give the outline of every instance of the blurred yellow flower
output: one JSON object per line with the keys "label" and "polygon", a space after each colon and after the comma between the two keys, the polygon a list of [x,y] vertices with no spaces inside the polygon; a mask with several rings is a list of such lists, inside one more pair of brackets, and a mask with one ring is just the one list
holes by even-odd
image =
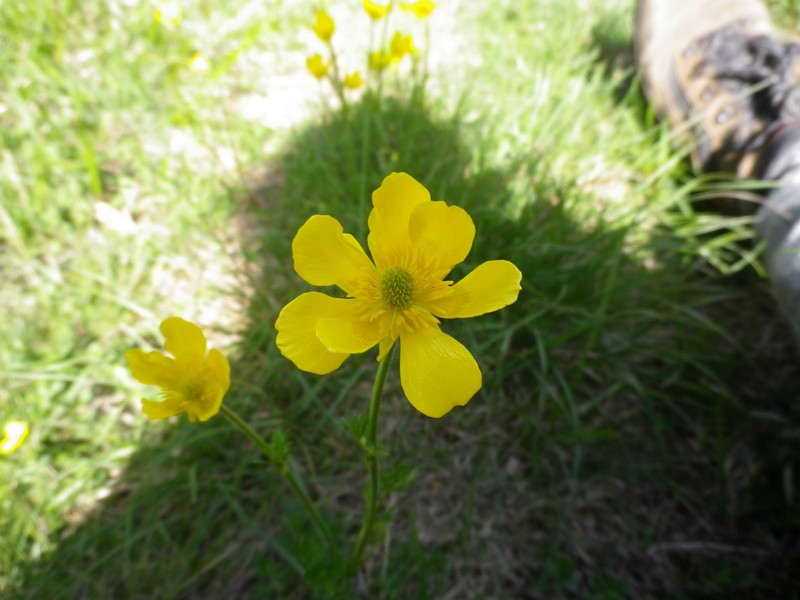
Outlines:
{"label": "blurred yellow flower", "polygon": [[363,85],[363,81],[359,71],[356,71],[350,74],[349,74],[344,77],[343,82],[344,86],[350,89],[357,89]]}
{"label": "blurred yellow flower", "polygon": [[392,63],[393,57],[390,53],[380,51],[370,52],[369,59],[369,67],[374,70],[380,71],[384,69]]}
{"label": "blurred yellow flower", "polygon": [[207,354],[207,341],[201,329],[194,324],[178,317],[171,317],[161,322],[160,329],[165,338],[165,348],[174,358],[155,351],[145,353],[142,349],[130,349],[125,355],[132,374],[142,384],[160,386],[162,402],[142,399],[143,412],[151,419],[157,419],[171,417],[185,412],[191,421],[205,421],[218,413],[224,396],[228,391],[230,383],[230,369],[227,359],[219,350],[211,349]]}
{"label": "blurred yellow flower", "polygon": [[419,19],[424,19],[435,9],[435,4],[430,0],[419,0],[412,3],[401,2],[400,7],[403,10],[411,12]]}
{"label": "blurred yellow flower", "polygon": [[393,36],[390,43],[390,49],[392,57],[395,61],[399,61],[405,56],[409,54],[414,54],[418,52],[418,50],[415,46],[411,35],[404,36],[397,31]]}
{"label": "blurred yellow flower", "polygon": [[195,72],[200,73],[208,72],[211,67],[211,63],[206,57],[199,53],[195,53],[188,61],[188,65],[189,69]]}
{"label": "blurred yellow flower", "polygon": [[160,23],[169,27],[172,27],[178,25],[181,19],[182,12],[181,3],[177,1],[167,0],[156,2],[155,9],[155,20]]}
{"label": "blurred yellow flower", "polygon": [[319,10],[316,14],[316,20],[312,27],[312,29],[319,39],[324,42],[329,42],[335,30],[335,25],[334,21],[327,12],[323,10]]}
{"label": "blurred yellow flower", "polygon": [[311,57],[307,58],[306,63],[308,69],[312,75],[319,79],[323,78],[327,73],[331,65],[330,61],[325,64],[322,57],[318,52]]}
{"label": "blurred yellow flower", "polygon": [[17,450],[25,440],[29,432],[28,426],[25,422],[12,420],[5,423],[3,430],[4,436],[0,442],[0,455],[7,455]]}
{"label": "blurred yellow flower", "polygon": [[275,324],[278,331],[276,342],[282,354],[303,371],[324,375],[337,369],[349,355],[364,352],[378,344],[380,361],[399,338],[400,346],[400,375],[402,388],[413,407],[429,417],[441,417],[457,405],[465,405],[481,387],[482,375],[474,358],[462,344],[439,329],[440,318],[468,318],[492,312],[515,302],[520,291],[521,273],[512,263],[500,259],[483,263],[455,284],[444,278],[469,254],[476,231],[472,219],[462,208],[432,201],[428,190],[406,173],[391,173],[373,194],[368,239],[371,260],[354,237],[344,232],[341,224],[329,215],[314,215],[300,228],[292,243],[294,269],[305,281],[316,286],[338,286],[348,297],[339,299],[315,291],[301,294],[282,309]]}
{"label": "blurred yellow flower", "polygon": [[389,11],[391,7],[391,1],[385,5],[380,5],[375,3],[370,0],[363,0],[364,9],[370,18],[377,21],[384,17]]}

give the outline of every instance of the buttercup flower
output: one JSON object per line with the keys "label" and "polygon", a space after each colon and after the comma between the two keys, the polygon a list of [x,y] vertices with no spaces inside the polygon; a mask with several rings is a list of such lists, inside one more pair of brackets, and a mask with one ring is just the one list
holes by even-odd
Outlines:
{"label": "buttercup flower", "polygon": [[318,52],[306,60],[306,64],[308,69],[316,78],[321,79],[326,75],[331,65],[330,62],[324,64],[322,57]]}
{"label": "buttercup flower", "polygon": [[411,35],[403,36],[400,32],[396,32],[393,36],[390,43],[390,49],[392,57],[395,61],[399,61],[405,56],[409,54],[414,54],[418,52],[418,50],[414,45],[413,39]]}
{"label": "buttercup flower", "polygon": [[0,455],[5,455],[10,454],[19,448],[28,436],[29,430],[27,424],[21,421],[16,421],[12,420],[5,423],[3,430],[4,436],[0,442]]}
{"label": "buttercup flower", "polygon": [[391,1],[385,5],[380,5],[375,3],[370,0],[363,0],[364,11],[368,14],[370,18],[377,21],[384,17],[389,11],[391,7]]}
{"label": "buttercup flower", "polygon": [[435,9],[435,4],[430,0],[419,0],[412,3],[401,2],[400,7],[403,10],[411,12],[419,19],[424,19]]}
{"label": "buttercup flower", "polygon": [[188,61],[188,65],[189,69],[197,73],[204,73],[209,71],[211,67],[211,64],[208,58],[199,53],[195,53]]}
{"label": "buttercup flower", "polygon": [[329,42],[335,30],[335,25],[334,21],[325,10],[319,10],[316,14],[316,20],[312,28],[312,29],[319,39],[324,42]]}
{"label": "buttercup flower", "polygon": [[389,53],[381,51],[370,52],[369,59],[369,67],[374,70],[379,71],[383,70],[393,62],[393,56]]}
{"label": "buttercup flower", "polygon": [[157,2],[155,10],[155,20],[168,27],[173,27],[178,25],[181,19],[181,15],[182,11],[180,2],[167,0],[165,1]]}
{"label": "buttercup flower", "polygon": [[344,77],[343,82],[344,86],[350,89],[357,89],[363,85],[363,81],[359,71],[356,71],[350,74],[349,74]]}
{"label": "buttercup flower", "polygon": [[142,399],[143,412],[151,419],[167,418],[185,412],[191,421],[205,421],[218,413],[222,400],[230,385],[230,370],[227,358],[219,351],[213,348],[206,354],[207,342],[202,330],[194,324],[178,317],[171,317],[161,322],[160,329],[165,338],[165,349],[174,356],[174,359],[156,351],[146,352],[140,349],[129,350],[125,355],[132,374],[141,383],[160,387],[163,401],[159,402]]}
{"label": "buttercup flower", "polygon": [[277,344],[282,354],[302,370],[321,375],[336,370],[350,354],[362,353],[378,344],[380,361],[399,338],[401,384],[410,403],[426,416],[441,417],[457,405],[465,405],[481,386],[482,376],[475,359],[461,343],[440,330],[440,318],[468,318],[494,311],[517,301],[522,273],[509,261],[496,260],[483,263],[456,284],[445,279],[455,265],[464,260],[471,248],[476,228],[464,209],[431,200],[428,190],[406,173],[392,173],[372,195],[373,208],[368,219],[370,259],[355,238],[344,232],[340,222],[328,215],[314,215],[299,229],[292,244],[295,271],[308,283],[318,286],[337,285],[348,297],[336,298],[317,292],[303,293],[283,308],[276,322]]}

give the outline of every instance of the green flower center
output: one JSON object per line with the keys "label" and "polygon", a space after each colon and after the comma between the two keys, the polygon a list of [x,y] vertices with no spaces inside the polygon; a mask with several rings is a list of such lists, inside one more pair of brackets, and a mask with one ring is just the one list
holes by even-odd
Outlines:
{"label": "green flower center", "polygon": [[202,378],[194,377],[183,382],[181,389],[181,393],[185,401],[194,402],[202,400],[204,395],[206,386]]}
{"label": "green flower center", "polygon": [[390,307],[397,309],[404,309],[409,307],[413,301],[414,293],[414,280],[412,275],[407,271],[399,267],[393,267],[384,272],[381,282],[381,293],[384,300]]}

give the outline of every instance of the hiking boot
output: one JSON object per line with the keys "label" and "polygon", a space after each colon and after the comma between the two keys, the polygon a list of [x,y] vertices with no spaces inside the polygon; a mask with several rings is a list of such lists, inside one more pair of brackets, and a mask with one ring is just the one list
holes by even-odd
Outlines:
{"label": "hiking boot", "polygon": [[733,173],[741,178],[764,178],[777,149],[800,144],[800,44],[796,41],[781,42],[765,6],[756,0],[638,0],[636,12],[634,48],[645,94],[660,118],[667,119],[680,137],[689,137],[693,166],[700,171],[723,171]]}

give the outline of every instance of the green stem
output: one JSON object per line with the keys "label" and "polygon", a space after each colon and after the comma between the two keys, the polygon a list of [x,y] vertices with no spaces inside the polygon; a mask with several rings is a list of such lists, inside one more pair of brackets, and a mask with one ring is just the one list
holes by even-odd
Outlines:
{"label": "green stem", "polygon": [[430,29],[428,21],[426,19],[424,26],[424,31],[425,47],[424,52],[423,73],[421,83],[422,92],[424,95],[425,88],[429,74],[430,45],[431,47],[430,38]]}
{"label": "green stem", "polygon": [[[318,510],[314,505],[301,481],[287,462],[279,466],[279,472],[289,484],[326,541],[334,556],[338,555],[338,549],[333,536]],[[220,408],[220,413],[232,424],[238,428],[259,447],[270,462],[272,462],[269,444],[246,422],[235,412],[223,403]]]}
{"label": "green stem", "polygon": [[355,568],[359,565],[370,533],[373,527],[377,508],[379,489],[378,454],[377,441],[377,424],[383,387],[394,350],[394,344],[379,364],[372,392],[366,429],[361,441],[369,474],[369,485],[367,497],[367,504],[356,546],[352,556],[352,563]]}
{"label": "green stem", "polygon": [[[370,134],[371,130],[370,111],[367,107],[362,106],[363,114],[363,124],[361,154],[360,177],[359,182],[360,186],[358,198],[359,208],[359,214],[363,214],[366,212],[365,207],[367,200],[367,183],[368,179],[367,170],[367,164],[368,152],[370,144]],[[365,220],[360,219],[360,226],[359,236],[362,240],[366,240],[364,229]],[[363,98],[362,103],[369,101],[373,102],[368,93]]]}
{"label": "green stem", "polygon": [[335,92],[340,100],[345,117],[347,117],[348,111],[348,105],[345,94],[343,84],[343,80],[339,69],[338,58],[332,43],[328,40],[327,44],[329,48],[334,74],[334,76],[331,82]]}
{"label": "green stem", "polygon": [[[360,175],[358,200],[359,210],[359,214],[364,214],[367,197],[367,184],[368,180],[367,171],[367,157],[370,141],[370,110],[364,104],[372,101],[368,92],[362,96],[362,108],[363,112],[362,123],[362,137]],[[368,57],[373,53],[373,44],[375,28],[375,22],[371,21],[368,51]],[[370,67],[368,58],[365,77],[366,81],[365,86],[369,89],[370,83],[376,75]],[[362,241],[366,239],[364,228],[365,220],[359,220],[359,237]]]}

